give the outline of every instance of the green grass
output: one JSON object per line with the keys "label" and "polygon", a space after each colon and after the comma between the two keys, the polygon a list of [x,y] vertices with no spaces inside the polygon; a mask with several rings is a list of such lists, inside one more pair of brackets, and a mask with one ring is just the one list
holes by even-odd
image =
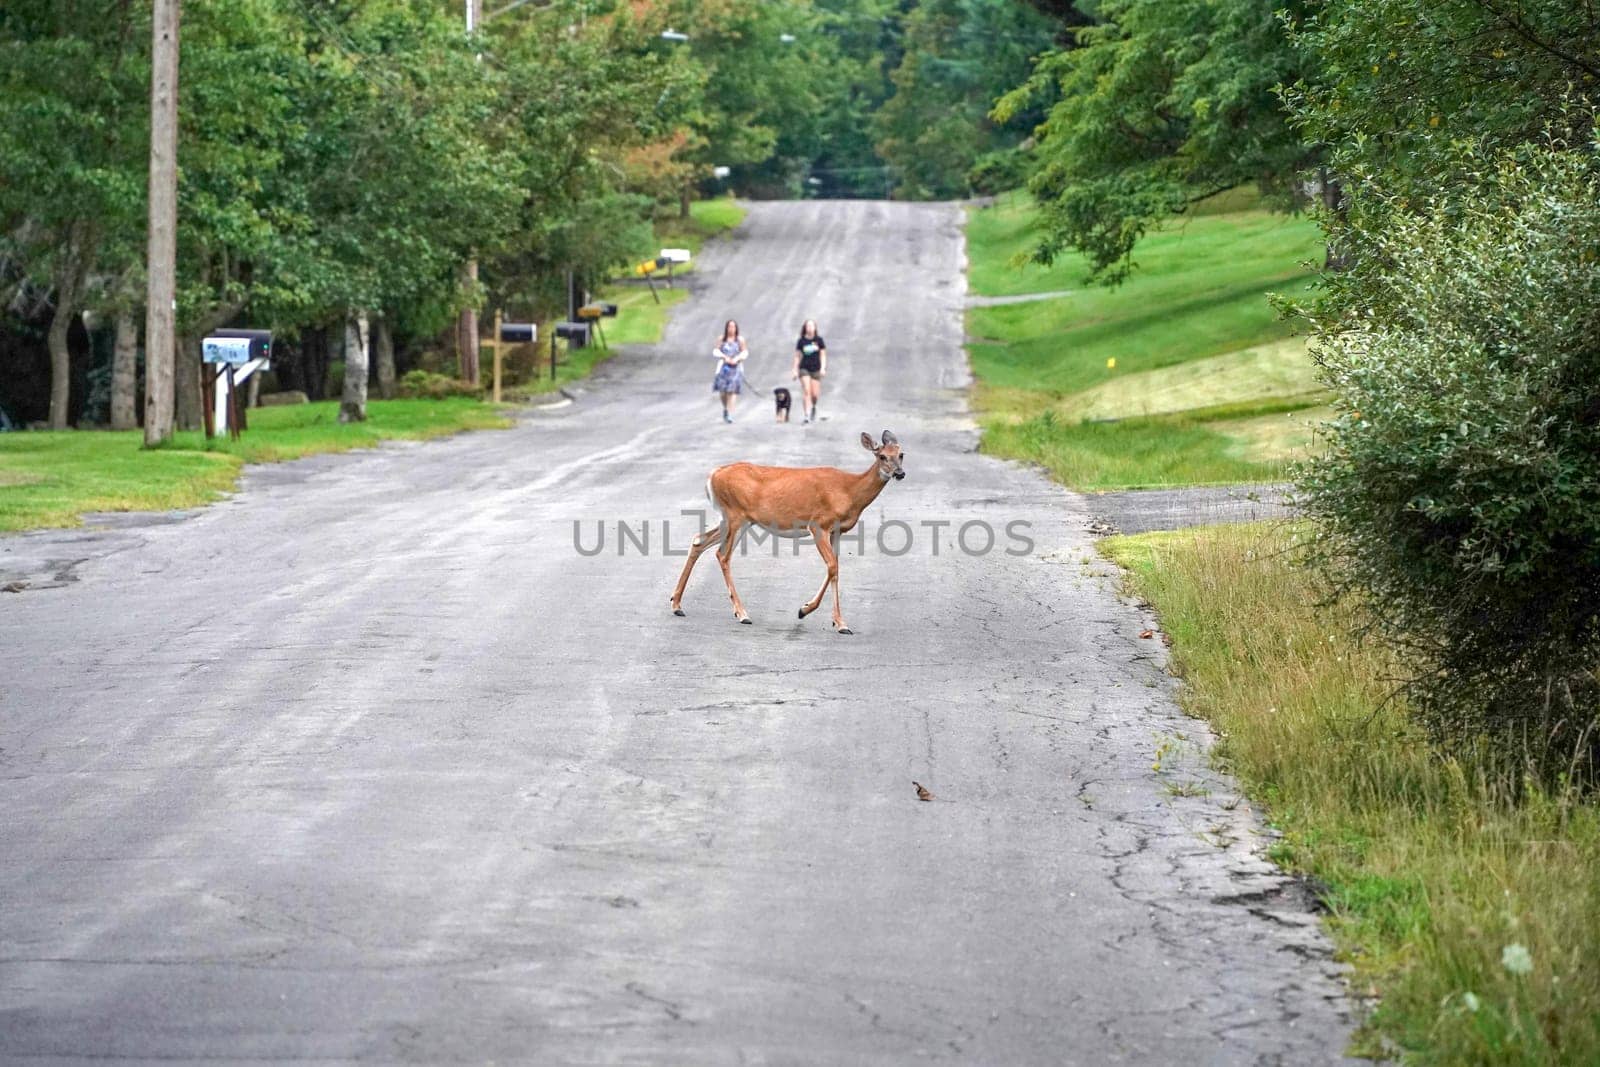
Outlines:
{"label": "green grass", "polygon": [[[1207,205],[1207,210],[1153,233],[1137,246],[1138,269],[1117,289],[1083,284],[1087,267],[1079,255],[1064,256],[1049,268],[1017,265],[1033,242],[1033,204],[1016,193],[969,215],[970,286],[980,294],[1005,295],[1070,289],[1069,295],[968,311],[969,353],[978,382],[977,401],[987,452],[1046,465],[1056,477],[1082,488],[1149,486],[1275,478],[1308,442],[1300,427],[1247,419],[1323,402],[1302,342],[1267,300],[1268,294],[1303,295],[1314,274],[1307,264],[1320,257],[1320,233],[1310,220],[1258,210],[1249,191],[1234,191]],[[1230,420],[1214,409],[1239,407]],[[1085,420],[1122,420],[1111,426]]]}
{"label": "green grass", "polygon": [[1242,279],[1261,279],[1299,270],[1302,263],[1323,259],[1319,228],[1307,217],[1285,215],[1247,206],[1250,200],[1236,196],[1217,205],[1235,210],[1196,215],[1170,224],[1139,242],[1133,255],[1138,268],[1119,289],[1086,286],[1087,264],[1079,254],[1064,255],[1049,267],[1017,261],[1029,255],[1035,240],[1033,202],[1023,193],[1005,194],[995,206],[970,210],[966,232],[970,287],[974,293],[994,296],[1069,290],[1089,300],[1091,307],[1118,307],[1131,300],[1134,306],[1181,298],[1217,283],[1228,288]]}
{"label": "green grass", "polygon": [[610,299],[619,306],[618,318],[605,322],[606,338],[612,345],[631,344],[653,344],[661,339],[671,309],[686,299],[690,293],[684,288],[667,289],[658,285],[659,304],[647,288],[631,288],[617,292]]}
{"label": "green grass", "polygon": [[[654,257],[663,247],[679,247],[687,249],[691,254],[691,263],[673,268],[675,278],[692,272],[705,241],[737,227],[747,214],[747,210],[730,197],[691,202],[689,218],[669,217],[655,222],[655,247],[641,250],[640,260]],[[664,267],[658,277],[665,278]]]}
{"label": "green grass", "polygon": [[158,510],[201,506],[233,490],[242,464],[281,461],[313,454],[371,447],[386,439],[426,439],[470,429],[502,428],[510,424],[496,408],[471,399],[371,401],[366,423],[339,424],[337,402],[254,409],[249,412],[250,429],[236,442],[221,437],[207,443],[199,432],[179,433],[164,447],[145,451],[140,433],[79,431],[0,434],[0,532],[79,525],[84,512]]}
{"label": "green grass", "polygon": [[[1220,738],[1214,757],[1239,780],[1283,835],[1270,851],[1275,859],[1318,880],[1330,912],[1328,924],[1341,956],[1351,964],[1354,992],[1377,1002],[1356,1041],[1355,1051],[1371,1055],[1397,1049],[1406,1061],[1421,1064],[1600,1064],[1600,809],[1593,799],[1526,788],[1519,798],[1469,760],[1441,756],[1410,728],[1403,705],[1389,698],[1396,666],[1379,648],[1351,641],[1351,614],[1325,606],[1305,574],[1287,560],[1296,531],[1280,526],[1245,526],[1112,538],[1101,543],[1106,554],[1129,569],[1132,590],[1155,605],[1173,642],[1173,669],[1186,680],[1182,698],[1189,712],[1209,721]],[[1526,949],[1533,969],[1520,975],[1502,963],[1506,949]]]}
{"label": "green grass", "polygon": [[982,446],[984,452],[1039,463],[1058,481],[1086,490],[1268,481],[1283,477],[1286,462],[1259,448],[1250,449],[1228,431],[1236,425],[1259,418],[1288,421],[1283,413],[1253,417],[1249,420],[1222,418],[1211,412],[1187,413],[1105,422],[1079,421],[1062,418],[1050,410],[1025,421],[998,420],[987,424]]}
{"label": "green grass", "polygon": [[1215,356],[1145,372],[1113,375],[1097,385],[1064,398],[1056,407],[1061,413],[1081,418],[1102,419],[1163,414],[1227,404],[1252,403],[1297,399],[1312,403],[1323,395],[1303,338],[1293,337]]}

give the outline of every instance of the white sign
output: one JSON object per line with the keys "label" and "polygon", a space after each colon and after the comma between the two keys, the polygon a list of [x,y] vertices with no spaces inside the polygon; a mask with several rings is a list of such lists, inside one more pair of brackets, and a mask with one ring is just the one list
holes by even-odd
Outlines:
{"label": "white sign", "polygon": [[202,343],[203,362],[210,363],[243,364],[251,360],[251,339],[244,338],[206,337]]}
{"label": "white sign", "polygon": [[713,167],[713,177],[720,179],[728,177],[731,173],[731,167],[723,165],[718,165]]}

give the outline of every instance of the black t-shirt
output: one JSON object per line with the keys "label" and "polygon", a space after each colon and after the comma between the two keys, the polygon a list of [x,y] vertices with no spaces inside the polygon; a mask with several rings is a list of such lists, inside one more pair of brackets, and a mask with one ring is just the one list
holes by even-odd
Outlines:
{"label": "black t-shirt", "polygon": [[801,370],[816,371],[821,369],[821,352],[826,346],[820,333],[810,338],[802,337],[798,339],[795,346],[801,355]]}

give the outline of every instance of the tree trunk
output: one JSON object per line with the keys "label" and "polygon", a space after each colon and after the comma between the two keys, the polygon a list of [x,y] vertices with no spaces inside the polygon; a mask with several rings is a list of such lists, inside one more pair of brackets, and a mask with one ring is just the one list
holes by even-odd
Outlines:
{"label": "tree trunk", "polygon": [[209,399],[202,396],[200,375],[201,369],[201,334],[183,334],[178,339],[174,362],[176,426],[179,430],[201,430],[204,410],[203,406]]}
{"label": "tree trunk", "polygon": [[[462,310],[457,324],[458,374],[460,379],[474,385],[478,384],[480,355],[478,314],[476,307],[468,306]],[[464,265],[462,272],[462,284],[469,292],[470,298],[475,299],[479,274],[478,263],[475,257]]]}
{"label": "tree trunk", "polygon": [[148,209],[145,444],[149,448],[170,438],[173,418],[174,306],[175,297],[177,92],[179,68],[179,0],[154,0],[152,22],[151,130]]}
{"label": "tree trunk", "polygon": [[67,429],[70,375],[70,354],[67,344],[67,335],[76,302],[75,286],[58,285],[56,291],[56,304],[47,336],[47,342],[51,366],[51,387],[48,419],[51,430]]}
{"label": "tree trunk", "polygon": [[365,421],[369,370],[369,321],[365,310],[345,319],[345,363],[343,389],[339,418],[340,423]]}
{"label": "tree trunk", "polygon": [[396,370],[392,335],[388,326],[386,317],[379,315],[374,324],[374,352],[379,396],[383,399],[393,399],[396,391]]}
{"label": "tree trunk", "polygon": [[307,395],[310,400],[317,401],[326,397],[326,383],[329,359],[328,328],[321,326],[302,329],[299,361],[300,387]]}
{"label": "tree trunk", "polygon": [[116,330],[111,383],[110,420],[112,430],[131,430],[137,428],[136,398],[137,390],[137,325],[131,311],[123,310],[116,315]]}
{"label": "tree trunk", "polygon": [[67,429],[71,373],[68,334],[72,320],[77,311],[92,259],[92,235],[84,224],[74,223],[68,229],[58,265],[55,272],[55,306],[47,336],[47,346],[51,363],[51,389],[48,419],[50,428],[56,430]]}
{"label": "tree trunk", "polygon": [[1343,192],[1342,183],[1330,173],[1327,167],[1319,168],[1319,193],[1322,206],[1332,223],[1328,230],[1333,236],[1328,241],[1325,253],[1325,271],[1332,273],[1344,272],[1352,265],[1352,258],[1348,250],[1338,242],[1337,237],[1347,216],[1348,208]]}

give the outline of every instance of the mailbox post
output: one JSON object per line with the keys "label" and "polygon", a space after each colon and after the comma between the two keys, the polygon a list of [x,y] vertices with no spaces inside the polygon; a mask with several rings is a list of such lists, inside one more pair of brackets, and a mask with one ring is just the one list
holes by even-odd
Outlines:
{"label": "mailbox post", "polygon": [[497,309],[494,321],[494,330],[492,338],[489,342],[493,351],[493,402],[500,403],[502,396],[502,372],[503,362],[502,353],[503,345],[507,343],[531,343],[537,341],[537,325],[532,323],[508,323],[503,320],[503,312]]}
{"label": "mailbox post", "polygon": [[691,256],[689,250],[680,248],[663,248],[658,255],[657,262],[666,264],[668,277],[668,288],[673,288],[673,268],[675,264],[686,264],[690,262]]}
{"label": "mailbox post", "polygon": [[654,286],[652,274],[658,267],[658,260],[651,259],[642,262],[635,267],[636,272],[645,279],[650,290],[655,303],[660,305],[660,297]]}
{"label": "mailbox post", "polygon": [[272,332],[268,330],[218,330],[202,340],[202,361],[209,369],[209,376],[213,389],[213,403],[206,408],[206,434],[209,439],[222,427],[236,440],[244,428],[244,416],[237,400],[236,388],[252,375],[270,367]]}
{"label": "mailbox post", "polygon": [[583,306],[577,309],[577,319],[590,324],[599,340],[600,347],[609,348],[601,326],[600,319],[608,317],[616,317],[619,308],[613,303],[597,301]]}
{"label": "mailbox post", "polygon": [[558,338],[568,341],[568,350],[580,349],[586,346],[589,340],[589,327],[587,323],[567,321],[556,324],[551,337],[551,380],[555,380],[557,376],[557,353],[556,342]]}

